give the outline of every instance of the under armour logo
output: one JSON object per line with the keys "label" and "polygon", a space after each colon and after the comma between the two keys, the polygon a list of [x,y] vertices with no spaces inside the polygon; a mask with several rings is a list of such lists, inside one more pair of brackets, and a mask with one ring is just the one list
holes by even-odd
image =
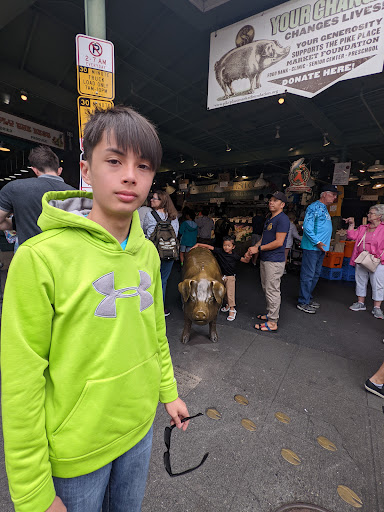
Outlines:
{"label": "under armour logo", "polygon": [[[95,316],[107,318],[116,318],[116,299],[121,298],[128,298],[138,296],[140,296],[140,312],[142,312],[153,304],[153,297],[147,290],[151,285],[151,280],[149,275],[145,272],[139,270],[140,279],[140,283],[138,287],[129,287],[115,290],[114,283],[114,272],[111,272],[99,278],[91,284],[98,293],[106,296],[95,309]],[[135,292],[128,294],[124,293],[131,290]]]}

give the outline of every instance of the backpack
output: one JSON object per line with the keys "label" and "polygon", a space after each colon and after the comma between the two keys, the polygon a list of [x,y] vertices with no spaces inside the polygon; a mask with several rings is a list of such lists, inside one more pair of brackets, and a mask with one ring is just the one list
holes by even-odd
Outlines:
{"label": "backpack", "polygon": [[153,242],[158,251],[161,260],[179,260],[179,241],[172,226],[170,221],[161,219],[157,212],[152,210],[152,216],[156,219],[157,223],[155,228],[149,239]]}

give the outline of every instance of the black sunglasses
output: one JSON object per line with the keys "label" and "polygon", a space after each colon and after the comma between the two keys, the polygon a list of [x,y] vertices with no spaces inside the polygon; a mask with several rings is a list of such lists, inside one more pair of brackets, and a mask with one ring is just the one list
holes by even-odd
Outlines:
{"label": "black sunglasses", "polygon": [[[193,471],[200,467],[206,460],[209,454],[209,452],[204,455],[202,461],[198,465],[194,467],[178,473],[173,473],[171,469],[170,458],[170,446],[171,434],[176,425],[174,425],[165,427],[164,436],[164,440],[167,450],[164,454],[164,462],[165,468],[169,475],[172,477],[183,475]],[[184,423],[184,422],[203,415],[201,412],[196,415],[182,419],[181,422]]]}

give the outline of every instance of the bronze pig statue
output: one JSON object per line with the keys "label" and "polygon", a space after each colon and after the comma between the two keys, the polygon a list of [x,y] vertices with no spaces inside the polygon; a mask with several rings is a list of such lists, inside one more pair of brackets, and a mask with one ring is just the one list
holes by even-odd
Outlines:
{"label": "bronze pig statue", "polygon": [[225,288],[222,281],[222,275],[218,263],[210,250],[205,248],[197,247],[188,253],[183,266],[183,281],[179,283],[178,288],[183,300],[184,312],[184,327],[181,342],[188,343],[190,336],[191,326],[193,322],[199,325],[205,325],[209,323],[209,337],[212,342],[217,342],[218,338],[216,327],[216,321],[217,315],[225,294]]}

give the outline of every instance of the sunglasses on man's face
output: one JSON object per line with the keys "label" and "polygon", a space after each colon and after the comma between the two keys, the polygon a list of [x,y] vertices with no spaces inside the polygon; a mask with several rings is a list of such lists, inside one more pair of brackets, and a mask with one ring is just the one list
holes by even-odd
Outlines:
{"label": "sunglasses on man's face", "polygon": [[[171,468],[170,459],[170,448],[171,434],[176,425],[174,425],[165,427],[164,436],[164,440],[167,450],[164,454],[164,462],[165,468],[169,475],[172,477],[183,475],[193,471],[200,467],[204,463],[208,456],[209,452],[204,455],[202,461],[198,465],[194,467],[178,473],[173,473]],[[183,423],[204,414],[200,413],[196,414],[196,415],[182,419],[181,422]]]}

